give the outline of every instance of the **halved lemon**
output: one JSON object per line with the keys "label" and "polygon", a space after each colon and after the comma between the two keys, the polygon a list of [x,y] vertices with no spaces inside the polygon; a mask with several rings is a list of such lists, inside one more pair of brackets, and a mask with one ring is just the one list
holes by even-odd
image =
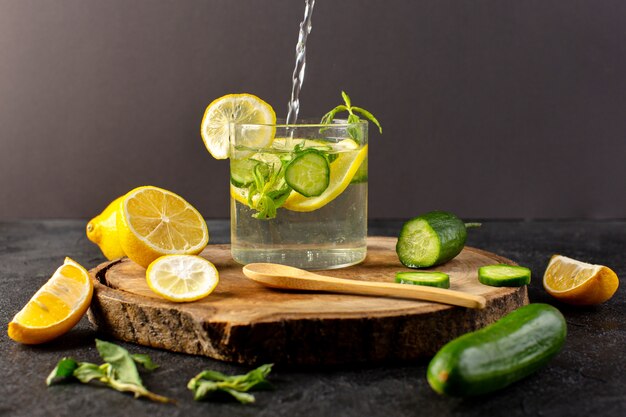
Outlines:
{"label": "halved lemon", "polygon": [[89,240],[98,245],[106,258],[112,260],[126,256],[120,244],[117,229],[117,223],[116,219],[122,197],[116,199],[105,208],[102,213],[90,220],[86,227],[86,234]]}
{"label": "halved lemon", "polygon": [[66,258],[64,264],[58,268],[49,280],[40,288],[23,308],[15,316],[8,326],[8,334],[11,339],[24,344],[37,344],[49,341],[67,332],[78,323],[89,307],[93,292],[93,285],[86,269],[70,258]]}
{"label": "halved lemon", "polygon": [[156,293],[171,301],[182,302],[194,301],[208,296],[216,287],[219,281],[219,274],[215,266],[210,262],[202,257],[190,255],[168,255],[159,258],[150,264],[146,272],[147,285]]}
{"label": "halved lemon", "polygon": [[170,191],[152,186],[144,186],[132,190],[123,197],[120,206],[120,211],[117,217],[117,227],[120,241],[122,248],[128,257],[139,265],[147,268],[150,263],[161,256],[171,254],[190,254],[194,255],[201,252],[208,243],[209,235],[206,223],[201,215],[193,206],[178,195]]}
{"label": "halved lemon", "polygon": [[[206,109],[201,124],[201,135],[206,147],[213,157],[217,159],[225,159],[229,157],[230,134],[229,125],[232,122],[243,124],[256,124],[275,125],[276,117],[273,107],[258,97],[250,94],[230,94],[221,97],[210,103]],[[274,137],[275,128],[266,128],[264,129],[250,129],[240,133],[245,137],[238,138],[238,143],[246,144],[245,146],[257,149],[264,148],[270,145]]]}
{"label": "halved lemon", "polygon": [[543,286],[549,294],[563,302],[576,305],[595,305],[606,301],[612,297],[619,285],[619,280],[615,272],[605,266],[586,263],[560,255],[554,255],[551,259],[544,274],[543,281]]}
{"label": "halved lemon", "polygon": [[316,197],[306,197],[296,192],[292,192],[283,205],[284,208],[294,211],[305,212],[316,210],[324,206],[332,201],[342,193],[349,185],[367,155],[368,144],[357,151],[348,151],[339,153],[337,159],[330,164],[330,177],[329,184],[325,191],[320,195]]}

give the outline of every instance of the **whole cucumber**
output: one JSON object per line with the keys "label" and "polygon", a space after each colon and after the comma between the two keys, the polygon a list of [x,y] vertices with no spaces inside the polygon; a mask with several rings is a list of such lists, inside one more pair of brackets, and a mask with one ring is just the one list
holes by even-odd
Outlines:
{"label": "whole cucumber", "polygon": [[431,361],[427,371],[427,378],[431,387],[438,393],[462,397],[484,394],[501,389],[529,375],[543,366],[561,350],[566,336],[566,322],[559,310],[547,304],[535,303],[517,309],[491,325],[453,340],[441,348]]}

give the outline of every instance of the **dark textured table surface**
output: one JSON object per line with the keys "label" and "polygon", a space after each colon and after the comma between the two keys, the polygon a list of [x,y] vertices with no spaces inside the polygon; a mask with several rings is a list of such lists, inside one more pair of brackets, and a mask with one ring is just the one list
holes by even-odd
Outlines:
{"label": "dark textured table surface", "polygon": [[[126,343],[120,343],[134,353],[149,353],[161,367],[152,373],[143,373],[144,383],[153,391],[177,399],[177,405],[160,405],[103,388],[74,384],[46,387],[44,379],[61,357],[70,356],[82,361],[100,362],[93,341],[98,335],[85,318],[69,333],[46,345],[24,346],[13,342],[6,336],[6,325],[68,255],[89,269],[104,261],[97,247],[85,238],[83,220],[0,221],[0,319],[4,330],[0,334],[0,376],[0,416],[98,416],[129,415],[139,417],[212,415],[217,416],[491,416],[626,416],[626,291],[624,282],[613,298],[601,306],[584,308],[568,307],[552,299],[542,288],[541,278],[550,256],[559,253],[581,260],[610,266],[620,277],[626,277],[626,221],[486,221],[480,230],[471,230],[468,245],[498,253],[532,269],[533,277],[529,290],[530,302],[545,302],[559,307],[568,322],[568,337],[563,350],[543,369],[506,389],[488,396],[465,400],[441,397],[430,390],[425,377],[427,362],[321,369],[275,369],[270,376],[276,390],[258,392],[256,404],[220,403],[196,403],[186,388],[186,382],[200,370],[209,368],[228,373],[244,373],[247,368],[204,358],[166,352]],[[370,235],[396,236],[401,225],[400,221],[371,221]],[[208,221],[212,244],[228,242],[229,228],[228,221]]]}

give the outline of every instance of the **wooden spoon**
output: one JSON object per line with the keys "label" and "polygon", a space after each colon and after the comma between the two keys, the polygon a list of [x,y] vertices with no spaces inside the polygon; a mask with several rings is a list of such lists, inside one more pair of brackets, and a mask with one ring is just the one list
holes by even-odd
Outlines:
{"label": "wooden spoon", "polygon": [[415,299],[420,300],[480,309],[485,308],[486,302],[485,297],[452,290],[425,286],[380,282],[375,282],[346,279],[325,276],[297,268],[278,264],[266,263],[252,263],[243,267],[243,273],[249,278],[263,285],[274,288],[314,291],[322,291],[366,295]]}

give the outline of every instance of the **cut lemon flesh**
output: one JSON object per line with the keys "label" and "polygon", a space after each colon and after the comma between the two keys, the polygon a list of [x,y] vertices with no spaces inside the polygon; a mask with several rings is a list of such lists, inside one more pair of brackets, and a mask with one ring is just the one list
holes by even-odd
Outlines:
{"label": "cut lemon flesh", "polygon": [[[206,147],[213,157],[217,159],[225,159],[229,157],[230,135],[230,123],[275,125],[276,117],[273,108],[263,100],[251,94],[230,94],[221,97],[210,103],[206,109],[201,124],[201,135]],[[259,149],[269,146],[274,138],[275,128],[248,129],[240,132],[242,137],[238,137],[237,143],[247,147]]]}
{"label": "cut lemon flesh", "polygon": [[[249,195],[248,189],[242,188],[237,187],[232,184],[230,186],[230,193],[232,198],[236,201],[244,205],[248,206],[248,193]],[[255,201],[253,201],[253,206],[255,203]]]}
{"label": "cut lemon flesh", "polygon": [[284,208],[294,211],[305,212],[316,210],[324,206],[332,201],[342,193],[348,186],[367,155],[367,144],[358,151],[347,151],[338,153],[338,157],[330,165],[330,176],[329,185],[322,194],[316,197],[306,197],[296,192],[292,192],[283,205]]}
{"label": "cut lemon flesh", "polygon": [[547,292],[554,297],[566,303],[578,305],[590,305],[599,304],[611,298],[619,286],[619,281],[616,273],[606,266],[586,263],[560,255],[553,255],[547,267],[543,279],[543,285]]}
{"label": "cut lemon flesh", "polygon": [[120,214],[117,218],[117,225],[121,246],[128,257],[139,265],[146,267],[158,257],[169,254],[195,254],[200,253],[208,243],[209,237],[207,225],[200,213],[190,204],[181,197],[170,191],[151,186],[145,186],[134,189],[125,195],[120,206]]}
{"label": "cut lemon flesh", "polygon": [[49,280],[41,287],[24,307],[15,316],[8,326],[8,334],[10,338],[18,342],[28,344],[37,344],[49,341],[67,332],[78,323],[89,307],[93,292],[93,285],[85,268],[69,258],[66,258],[64,264],[58,268]]}
{"label": "cut lemon flesh", "polygon": [[212,263],[202,257],[190,255],[168,255],[159,258],[150,264],[146,272],[147,285],[157,294],[171,301],[181,302],[194,301],[206,297],[215,289],[219,281],[218,271]]}

